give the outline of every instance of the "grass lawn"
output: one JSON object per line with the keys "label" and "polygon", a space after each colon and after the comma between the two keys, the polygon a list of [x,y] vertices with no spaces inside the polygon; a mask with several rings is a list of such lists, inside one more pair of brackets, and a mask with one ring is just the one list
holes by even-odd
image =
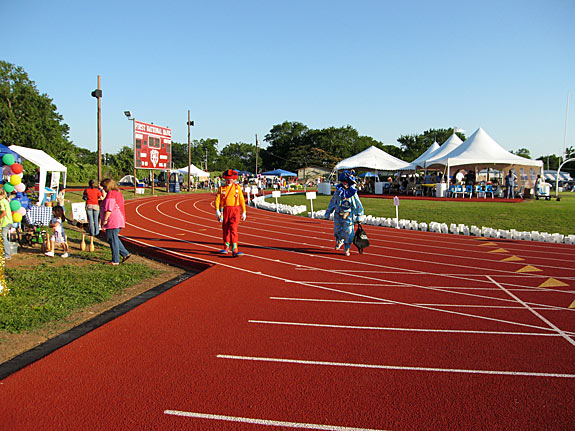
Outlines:
{"label": "grass lawn", "polygon": [[[429,223],[431,222],[463,224],[468,226],[487,227],[498,229],[515,229],[519,231],[535,231],[552,233],[575,234],[575,193],[565,192],[560,194],[560,202],[553,199],[549,201],[543,200],[527,199],[519,203],[479,201],[458,201],[454,199],[444,200],[416,200],[400,199],[399,212],[399,218]],[[370,198],[362,198],[365,214],[378,217],[395,218],[395,207],[392,199]],[[309,212],[310,204],[301,193],[297,195],[285,195],[278,199],[279,203],[290,205],[306,205]],[[330,197],[318,195],[313,204],[315,211],[326,209],[329,203]],[[268,202],[275,202],[270,197]]]}

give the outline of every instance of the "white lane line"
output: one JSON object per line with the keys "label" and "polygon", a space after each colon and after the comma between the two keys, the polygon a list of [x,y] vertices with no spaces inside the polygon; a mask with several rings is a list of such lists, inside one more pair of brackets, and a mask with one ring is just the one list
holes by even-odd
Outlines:
{"label": "white lane line", "polygon": [[561,334],[549,333],[512,332],[492,331],[468,330],[436,329],[408,328],[387,327],[367,326],[340,325],[334,324],[323,324],[313,323],[272,321],[248,320],[248,323],[292,326],[315,327],[324,328],[368,330],[389,331],[410,332],[441,333],[479,334],[496,335],[508,335],[531,336],[537,336],[556,337]]}
{"label": "white lane line", "polygon": [[[544,327],[536,327],[531,325],[499,319],[495,319],[483,316],[441,309],[437,309],[389,300],[372,296],[360,294],[343,290],[330,288],[311,283],[304,283],[297,281],[287,279],[269,274],[261,274],[269,278],[329,291],[341,293],[374,300],[382,300],[392,302],[396,304],[401,305],[445,313],[452,314],[486,320],[495,321],[525,327],[533,327],[539,329],[552,331],[552,329]],[[213,247],[184,240],[158,232],[151,231],[142,227],[134,226],[141,230],[174,240],[176,242],[191,243],[203,248],[216,249]],[[251,273],[255,272],[243,268],[225,264],[199,257],[195,259],[214,263],[241,271],[245,271]],[[154,248],[162,249],[174,254],[189,257],[188,255],[159,247]],[[140,213],[139,209],[143,204],[136,208],[136,212],[143,218],[148,220],[153,221]],[[459,292],[450,292],[462,295],[467,295],[477,297],[484,297],[481,295],[472,295]],[[514,301],[500,298],[485,297],[494,300],[500,300],[508,302]],[[156,207],[157,211],[169,218],[173,218],[161,211],[158,204]],[[266,260],[271,260],[255,255],[248,255],[256,258]],[[317,268],[318,271],[334,272],[338,271],[331,271],[321,268]],[[355,277],[372,279],[368,277],[355,276]],[[286,264],[294,266],[295,265],[285,261]],[[174,229],[184,230],[175,226]],[[418,287],[426,289],[423,285]]]}
{"label": "white lane line", "polygon": [[[372,305],[397,305],[397,304],[383,300],[379,301],[359,301],[341,300],[321,299],[305,298],[283,297],[271,297],[268,299],[273,300],[296,301],[309,302],[342,303]],[[467,308],[505,309],[511,310],[514,309],[520,309],[524,310],[525,308],[521,306],[501,306],[466,304],[449,304],[427,303],[413,303],[413,305],[436,307]],[[569,309],[564,307],[548,306],[543,306],[539,307],[531,307],[536,310],[560,311],[575,312],[575,309]]]}
{"label": "white lane line", "polygon": [[330,366],[375,369],[406,371],[440,372],[447,373],[481,374],[494,375],[516,376],[539,377],[564,378],[575,378],[575,374],[543,373],[535,372],[513,371],[491,370],[457,369],[436,368],[426,367],[415,367],[401,366],[368,364],[335,362],[302,360],[281,358],[251,357],[247,356],[225,355],[219,354],[216,358],[225,359],[250,361],[269,362],[308,365]]}
{"label": "white lane line", "polygon": [[214,420],[262,425],[267,426],[284,427],[306,429],[310,429],[330,431],[385,431],[381,429],[362,428],[343,426],[302,423],[272,420],[241,417],[189,412],[170,410],[165,410],[164,414],[177,416]]}
{"label": "white lane line", "polygon": [[[421,306],[402,302],[385,299],[338,289],[330,288],[315,284],[286,279],[275,275],[262,273],[258,275],[275,280],[297,284],[327,291],[345,294],[352,296],[369,299],[390,302],[399,305],[432,311],[437,311],[443,313],[491,321],[519,326],[551,331],[551,328],[541,327],[510,321],[465,313],[437,308]],[[176,242],[189,243],[205,248],[214,249],[214,247],[207,246],[189,241],[179,239],[162,233],[149,230],[142,227],[138,227],[139,230],[152,233],[157,236],[161,236],[172,239]],[[192,259],[217,264],[221,266],[240,271],[255,274],[255,272],[251,270],[199,257],[195,257]],[[165,251],[174,255],[183,256],[187,258],[191,258],[189,255],[149,244],[140,240],[130,239],[134,242],[144,244],[152,248]],[[256,255],[255,254],[253,258],[265,259]],[[499,299],[505,301],[514,302],[511,300]],[[469,295],[473,297],[479,295]],[[497,299],[499,298],[488,298],[491,299]],[[323,270],[319,267],[318,270]]]}
{"label": "white lane line", "polygon": [[565,332],[552,323],[547,319],[532,308],[525,302],[519,298],[489,276],[486,277],[499,287],[510,296],[512,297],[541,320],[548,325],[571,344],[575,347],[575,341]]}
{"label": "white lane line", "polygon": [[[161,211],[159,207],[162,202],[156,205],[156,210],[166,217],[181,221],[188,224],[197,225],[197,223],[192,222],[175,217],[173,217],[168,214]],[[501,298],[492,298],[481,295],[471,295],[464,292],[452,291],[450,293],[488,298],[496,300],[509,301]],[[450,278],[456,278],[460,280],[469,280],[488,283],[488,281],[484,281],[483,278],[477,279],[470,279],[463,277],[457,277],[453,276]],[[271,247],[262,247],[255,244],[246,243],[249,245],[254,245],[257,247],[264,249],[277,250],[285,252],[288,250]],[[365,266],[371,266],[381,268],[385,268],[385,266],[349,261],[351,262]],[[413,270],[401,269],[411,274],[424,274],[439,275],[434,273],[426,273],[419,271],[414,273]],[[429,290],[438,290],[440,289],[431,288],[412,284],[412,286]],[[196,201],[192,204],[197,211],[208,213],[200,209],[197,205],[199,201]],[[180,202],[177,202],[175,207],[180,212],[187,215],[192,215],[183,211],[179,208]],[[149,219],[142,214],[139,211],[140,206],[145,206],[142,204],[135,209],[144,219]],[[347,275],[362,278],[367,278],[363,276],[346,273]],[[327,271],[323,268],[309,267],[314,270]],[[295,265],[287,262],[283,262],[300,268],[306,266],[300,265]],[[215,236],[197,233],[195,234],[207,236],[211,238],[215,238]],[[319,256],[324,259],[339,260],[339,259],[330,258],[323,256]],[[405,284],[388,280],[387,279],[387,283]],[[264,259],[262,256],[251,255],[252,257],[256,257],[260,259]],[[330,273],[340,273],[337,271],[329,270]],[[299,254],[304,254],[295,251],[291,251],[292,253]],[[288,242],[293,244],[293,241],[289,241],[279,240],[281,241]],[[378,279],[370,278],[371,280],[384,281]],[[310,246],[314,246],[316,245],[306,244],[302,245]],[[540,306],[544,306],[544,304],[535,304]],[[509,286],[514,286],[508,283],[507,283]],[[521,288],[526,286],[517,286]],[[393,269],[399,269],[397,268],[390,267]],[[175,229],[184,230],[179,228]],[[541,290],[539,287],[537,290]],[[321,248],[327,248],[325,247],[320,247]],[[309,253],[307,256],[310,257]]]}
{"label": "white lane line", "polygon": [[[280,239],[277,235],[264,237],[261,233],[253,234],[245,231],[242,235],[255,236],[258,238],[266,238],[273,241],[286,243],[331,250],[332,247],[319,246],[315,244],[304,243],[291,240]],[[400,270],[413,274],[444,276],[448,278],[455,278],[461,280],[470,280],[461,274],[453,275],[443,275],[443,273],[429,273],[413,269],[402,268]],[[261,231],[271,235],[275,233],[283,234],[293,237],[295,234],[278,231],[271,231],[268,224],[265,229],[259,229],[251,226],[250,229]],[[382,268],[387,268],[394,270],[398,268],[388,266],[372,264],[350,260],[350,262],[363,266],[368,266]],[[420,259],[419,262],[428,263],[435,265],[444,265],[460,267],[462,265],[450,263],[431,261]],[[198,225],[200,224],[178,218],[162,212],[159,208],[156,209],[166,217],[178,220],[189,224]],[[490,269],[490,272],[497,273],[504,273],[502,275],[510,274],[515,275],[512,271],[506,270]],[[315,240],[326,241],[325,239],[311,236],[308,230],[305,236],[307,240]],[[194,201],[194,207],[197,211],[208,214],[210,213],[201,209],[196,205],[201,201]],[[178,202],[175,207],[180,212],[186,215],[195,216],[192,214],[184,211],[179,208],[180,202]],[[397,260],[403,260],[411,262],[413,257],[406,258],[399,256],[393,256]],[[259,247],[286,252],[287,250],[281,248],[271,247]],[[524,274],[525,277],[544,277],[537,274]],[[364,255],[379,256],[378,254],[373,254],[368,252]],[[318,256],[325,259],[334,259],[324,256]],[[494,262],[491,260],[481,259],[490,262]],[[561,269],[572,269],[566,267]],[[482,280],[471,280],[482,282]],[[346,270],[348,273],[353,270]],[[433,256],[438,256],[434,252]]]}
{"label": "white lane line", "polygon": [[[216,250],[217,248],[208,246],[191,241],[187,241],[171,236],[156,232],[135,225],[131,225],[138,229],[168,238],[181,242],[193,244],[205,248]],[[512,300],[506,299],[466,293],[451,290],[451,291],[447,292],[459,295],[470,296],[478,298],[483,298],[498,301],[509,302],[513,302]],[[410,286],[426,290],[446,292],[442,289],[412,284]],[[346,275],[366,280],[367,279],[373,281],[386,281],[375,278],[351,274]],[[140,211],[140,207],[145,205],[141,204],[136,208],[136,212],[144,219],[154,222],[155,221],[143,215]],[[309,267],[317,271],[333,273],[337,273],[337,271],[329,270],[317,267]],[[156,210],[166,217],[175,219],[181,221],[180,219],[170,216],[159,209],[159,203],[156,208]],[[249,255],[249,256],[266,261],[272,260],[261,256],[255,255]],[[221,263],[207,259],[196,258],[216,264],[221,264]],[[205,236],[211,238],[215,238],[217,236],[198,233],[195,234]],[[318,287],[312,283],[299,282],[300,284]],[[273,249],[275,248],[262,247],[255,244],[248,244],[261,248]],[[288,265],[295,266],[297,265],[287,262],[283,263]],[[239,268],[229,265],[223,265],[232,268],[240,269]],[[175,229],[185,231],[184,229],[174,226]],[[399,284],[404,284],[404,283],[389,281],[388,282]],[[487,283],[489,281],[478,280],[473,280]],[[195,225],[196,223],[184,221],[184,222]],[[545,304],[533,304],[540,306],[545,306]],[[370,264],[370,266],[377,266],[379,265]],[[173,252],[170,249],[166,251]],[[339,260],[333,258],[330,260]],[[346,293],[353,294],[350,291]],[[296,252],[291,253],[302,254]],[[459,279],[463,279],[460,276]],[[301,267],[301,265],[296,266]]]}

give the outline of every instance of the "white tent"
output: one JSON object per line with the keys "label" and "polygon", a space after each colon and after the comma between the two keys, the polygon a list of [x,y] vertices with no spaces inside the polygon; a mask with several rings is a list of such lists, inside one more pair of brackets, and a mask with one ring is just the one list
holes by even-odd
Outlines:
{"label": "white tent", "polygon": [[428,169],[435,164],[435,162],[443,157],[448,154],[460,145],[463,142],[454,132],[437,150],[430,154],[424,162],[424,168]]}
{"label": "white tent", "polygon": [[[191,176],[204,177],[209,177],[209,173],[204,171],[203,171],[195,166],[195,165],[191,164],[189,167]],[[186,175],[188,174],[188,167],[183,167],[185,168],[178,169],[177,172]]]}
{"label": "white tent", "polygon": [[426,151],[413,161],[405,168],[400,169],[403,170],[410,170],[415,171],[419,167],[424,167],[424,163],[436,150],[440,148],[440,145],[435,141]]}
{"label": "white tent", "polygon": [[365,168],[383,171],[394,171],[404,168],[410,164],[393,156],[374,146],[371,146],[365,150],[351,157],[344,159],[337,164],[334,169],[338,170],[358,168]]}
{"label": "white tent", "polygon": [[433,164],[445,166],[448,173],[454,167],[469,169],[473,168],[476,172],[481,168],[493,168],[501,170],[511,169],[513,167],[519,168],[520,172],[519,179],[525,187],[533,185],[538,174],[542,174],[543,168],[543,162],[539,160],[533,160],[518,156],[509,152],[502,147],[494,140],[480,127],[468,139],[453,150],[439,159],[433,158]]}
{"label": "white tent", "polygon": [[49,172],[59,172],[63,173],[62,180],[63,187],[65,190],[66,182],[67,168],[63,165],[41,150],[28,148],[15,145],[12,145],[8,147],[10,149],[18,154],[23,158],[38,166],[40,171],[39,182],[39,202],[42,202],[46,191],[46,174]]}

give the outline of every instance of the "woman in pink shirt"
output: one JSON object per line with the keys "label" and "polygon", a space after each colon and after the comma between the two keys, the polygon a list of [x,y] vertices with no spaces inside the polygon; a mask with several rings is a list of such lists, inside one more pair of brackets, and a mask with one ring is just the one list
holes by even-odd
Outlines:
{"label": "woman in pink shirt", "polygon": [[120,257],[122,257],[122,263],[126,261],[131,255],[124,246],[119,237],[120,230],[125,227],[125,222],[124,199],[115,181],[109,178],[102,179],[101,185],[106,195],[101,204],[100,219],[101,229],[106,231],[107,240],[110,245],[112,253],[112,261],[106,263],[117,266],[120,262]]}

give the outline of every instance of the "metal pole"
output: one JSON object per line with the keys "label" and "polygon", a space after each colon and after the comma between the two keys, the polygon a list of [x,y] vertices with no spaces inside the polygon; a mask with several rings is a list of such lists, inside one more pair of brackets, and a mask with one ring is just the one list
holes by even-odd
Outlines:
{"label": "metal pole", "polygon": [[[98,97],[97,100],[97,135],[98,157],[98,186],[101,182],[102,178],[102,165],[101,161],[102,157],[101,142],[101,97]],[[101,90],[101,77],[99,74],[97,78],[98,84],[97,90]]]}
{"label": "metal pole", "polygon": [[192,191],[191,190],[191,127],[190,114],[190,110],[188,110],[188,123],[187,121],[188,129],[188,192]]}
{"label": "metal pole", "polygon": [[567,157],[566,152],[566,144],[568,125],[568,119],[569,107],[570,91],[568,91],[567,103],[566,114],[565,124],[564,141],[562,156],[562,161],[565,161]]}
{"label": "metal pole", "polygon": [[258,172],[258,138],[257,134],[255,135],[256,141],[256,155],[255,170],[255,174],[257,178]]}
{"label": "metal pole", "polygon": [[136,147],[135,128],[135,118],[132,118],[133,126],[133,141],[134,161],[134,194],[136,194],[137,185],[136,168]]}

